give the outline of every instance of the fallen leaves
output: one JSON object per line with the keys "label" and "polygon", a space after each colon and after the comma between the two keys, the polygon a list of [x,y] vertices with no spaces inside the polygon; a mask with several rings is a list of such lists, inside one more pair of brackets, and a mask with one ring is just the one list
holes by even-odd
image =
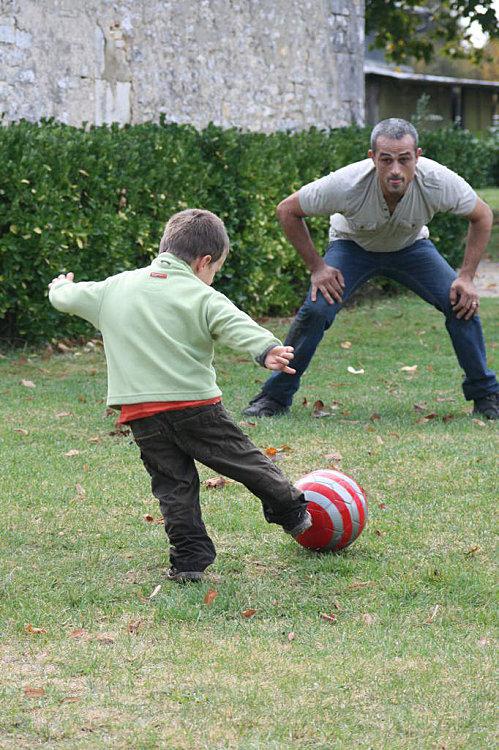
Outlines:
{"label": "fallen leaves", "polygon": [[323,401],[319,399],[314,402],[312,409],[312,416],[315,418],[321,418],[326,417],[331,415],[330,411],[325,409],[325,405]]}
{"label": "fallen leaves", "polygon": [[142,624],[142,619],[137,619],[139,620],[130,621],[127,626],[127,629],[128,633],[136,635],[138,633],[139,629]]}
{"label": "fallen leaves", "polygon": [[440,608],[440,604],[436,604],[433,608],[428,618],[426,619],[424,623],[425,625],[429,625],[433,623],[438,612]]}
{"label": "fallen leaves", "polygon": [[59,412],[55,414],[55,418],[59,419],[61,418],[70,417],[74,415],[70,412],[64,411],[63,412]]}
{"label": "fallen leaves", "polygon": [[158,584],[153,591],[149,596],[148,599],[151,600],[158,594],[161,589],[161,584]]}
{"label": "fallen leaves", "polygon": [[144,514],[143,518],[147,523],[159,525],[163,525],[164,523],[164,519],[162,516],[157,518],[155,518],[152,514],[148,513]]}
{"label": "fallen leaves", "polygon": [[233,483],[233,480],[228,479],[222,476],[216,476],[218,477],[213,477],[206,480],[203,483],[204,486],[211,489],[216,489],[224,487],[226,484]]}
{"label": "fallen leaves", "polygon": [[337,618],[335,614],[333,613],[328,613],[330,614],[325,613],[321,613],[320,618],[322,620],[331,623],[335,623],[337,622]]}
{"label": "fallen leaves", "polygon": [[475,418],[474,419],[473,417],[472,422],[481,427],[486,427],[486,423],[482,420]]}
{"label": "fallen leaves", "polygon": [[88,638],[88,633],[85,629],[81,628],[79,628],[74,630],[69,633],[69,637],[74,639],[83,638]]}
{"label": "fallen leaves", "polygon": [[348,372],[355,375],[364,374],[365,372],[366,371],[362,368],[356,369],[354,367],[350,366],[348,366],[347,369]]}
{"label": "fallen leaves", "polygon": [[24,436],[28,436],[29,435],[29,431],[23,428],[14,428],[14,432]]}
{"label": "fallen leaves", "polygon": [[74,457],[80,454],[80,451],[76,449],[72,449],[63,454],[66,457]]}
{"label": "fallen leaves", "polygon": [[417,365],[408,366],[404,366],[400,368],[400,371],[405,372],[414,373],[418,369],[418,365],[416,364]]}
{"label": "fallen leaves", "polygon": [[244,610],[241,613],[242,617],[246,618],[247,619],[251,619],[256,613],[256,609],[249,608]]}
{"label": "fallen leaves", "polygon": [[32,388],[36,388],[36,386],[34,382],[30,380],[28,380],[22,379],[20,382],[24,387],[34,389]]}
{"label": "fallen leaves", "polygon": [[349,341],[344,341],[340,343],[340,347],[343,349],[347,349],[345,350],[351,349],[352,345],[353,344]]}
{"label": "fallen leaves", "polygon": [[47,634],[48,631],[45,628],[41,627],[37,627],[33,626],[30,622],[30,624],[26,624],[24,627],[24,632],[31,635]]}
{"label": "fallen leaves", "polygon": [[209,589],[205,596],[203,600],[204,604],[208,606],[211,606],[213,602],[218,595],[218,591],[214,589]]}
{"label": "fallen leaves", "polygon": [[342,461],[342,454],[338,451],[334,451],[325,455],[325,459],[330,462],[333,463],[338,463]]}
{"label": "fallen leaves", "polygon": [[35,699],[39,698],[44,697],[46,693],[44,687],[35,687],[26,685],[23,689],[24,695],[29,698]]}

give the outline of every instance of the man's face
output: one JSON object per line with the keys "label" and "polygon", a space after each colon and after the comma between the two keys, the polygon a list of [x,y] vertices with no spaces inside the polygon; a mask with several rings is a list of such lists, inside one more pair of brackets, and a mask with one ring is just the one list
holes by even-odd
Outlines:
{"label": "man's face", "polygon": [[417,162],[422,152],[420,148],[416,149],[413,138],[408,134],[399,140],[393,139],[382,136],[378,137],[375,151],[369,150],[368,156],[373,159],[378,175],[383,193],[386,198],[399,198],[403,196],[414,176]]}

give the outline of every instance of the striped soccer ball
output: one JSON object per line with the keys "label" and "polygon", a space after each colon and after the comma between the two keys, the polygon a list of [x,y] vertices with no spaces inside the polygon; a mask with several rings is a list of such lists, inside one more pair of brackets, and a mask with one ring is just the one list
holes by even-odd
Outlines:
{"label": "striped soccer ball", "polygon": [[350,545],[361,533],[366,523],[368,513],[365,492],[352,478],[337,470],[324,469],[311,472],[296,482],[296,487],[303,492],[308,502],[307,508],[313,519],[313,526],[296,538],[304,548],[323,551],[337,551]]}

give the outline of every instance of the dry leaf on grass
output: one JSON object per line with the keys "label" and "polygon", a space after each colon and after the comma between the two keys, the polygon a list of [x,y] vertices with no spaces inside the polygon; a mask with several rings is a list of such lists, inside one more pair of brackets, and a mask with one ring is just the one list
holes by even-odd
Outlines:
{"label": "dry leaf on grass", "polygon": [[241,427],[252,428],[256,426],[256,422],[244,421],[239,422],[239,424]]}
{"label": "dry leaf on grass", "polygon": [[416,364],[417,365],[408,366],[404,366],[400,368],[400,371],[407,372],[414,372],[418,369],[418,365]]}
{"label": "dry leaf on grass", "polygon": [[86,492],[83,486],[79,483],[78,482],[75,486],[77,494],[80,498],[84,498],[86,494]]}
{"label": "dry leaf on grass", "polygon": [[105,645],[110,645],[114,643],[115,642],[115,638],[116,637],[111,634],[107,633],[100,633],[96,636],[96,640],[100,643],[101,643]]}
{"label": "dry leaf on grass", "polygon": [[384,445],[384,442],[381,436],[380,435],[376,435],[376,441],[378,444],[379,445]]}
{"label": "dry leaf on grass", "polygon": [[363,582],[359,581],[360,582],[354,582],[346,587],[348,588],[346,589],[352,590],[356,590],[364,588],[369,586],[373,583],[370,581]]}
{"label": "dry leaf on grass", "polygon": [[36,627],[31,624],[26,624],[24,627],[24,632],[28,634],[46,634],[48,631],[44,628],[40,627]]}
{"label": "dry leaf on grass", "polygon": [[22,385],[27,388],[36,388],[36,386],[34,382],[30,380],[21,379],[21,385]]}
{"label": "dry leaf on grass", "polygon": [[148,513],[149,514],[144,514],[143,519],[148,523],[153,523],[154,521],[154,516]]}
{"label": "dry leaf on grass", "polygon": [[333,623],[337,622],[337,618],[335,614],[333,613],[328,613],[330,614],[325,613],[321,613],[320,618],[321,619],[327,622]]}
{"label": "dry leaf on grass", "polygon": [[426,403],[415,403],[413,406],[414,410],[419,413],[423,413],[426,409],[427,407]]}
{"label": "dry leaf on grass", "polygon": [[353,344],[349,341],[344,341],[340,343],[340,347],[343,349],[351,349],[352,345]]}
{"label": "dry leaf on grass", "polygon": [[378,421],[381,419],[381,415],[380,414],[375,412],[376,413],[371,414],[370,419],[372,422]]}
{"label": "dry leaf on grass", "polygon": [[73,416],[71,412],[59,412],[55,414],[55,417],[59,419],[60,418],[69,417]]}
{"label": "dry leaf on grass", "polygon": [[65,455],[63,456],[69,457],[73,457],[79,455],[80,451],[76,449],[72,449],[63,454]]}
{"label": "dry leaf on grass", "polygon": [[477,554],[481,552],[482,550],[481,546],[475,545],[465,552],[466,557],[467,556],[472,556]]}
{"label": "dry leaf on grass", "polygon": [[63,698],[60,700],[61,704],[66,703],[73,703],[77,702],[81,700],[81,698],[77,696],[67,696]]}
{"label": "dry leaf on grass", "polygon": [[486,426],[486,423],[482,420],[475,418],[471,420],[471,421],[479,426],[484,427]]}
{"label": "dry leaf on grass", "polygon": [[325,405],[323,401],[319,399],[314,402],[312,410],[312,416],[315,418],[321,418],[326,417],[331,415],[331,412],[325,409]]}
{"label": "dry leaf on grass", "polygon": [[139,619],[134,621],[130,621],[127,626],[127,629],[128,633],[133,634],[137,634],[142,623],[142,619]]}
{"label": "dry leaf on grass", "polygon": [[253,617],[256,613],[256,609],[254,609],[248,608],[250,609],[243,610],[241,613],[241,614],[244,618],[249,619]]}
{"label": "dry leaf on grass", "polygon": [[208,479],[203,482],[204,486],[208,488],[215,488],[215,489],[224,487],[225,485],[233,482],[233,480],[228,479],[222,476],[213,477]]}
{"label": "dry leaf on grass", "polygon": [[79,628],[74,630],[69,633],[69,637],[74,639],[87,637],[88,635],[87,631],[83,628]]}
{"label": "dry leaf on grass", "polygon": [[218,591],[214,589],[209,589],[204,598],[203,601],[207,606],[210,606],[218,595]]}
{"label": "dry leaf on grass", "polygon": [[29,434],[28,430],[22,428],[14,428],[14,432],[15,432],[24,436],[30,435]]}
{"label": "dry leaf on grass", "polygon": [[347,369],[348,372],[352,374],[358,375],[359,374],[364,374],[365,372],[366,371],[362,368],[356,369],[354,367],[350,366],[348,366]]}
{"label": "dry leaf on grass", "polygon": [[149,600],[151,600],[158,594],[161,589],[161,584],[157,585],[153,591],[149,596]]}
{"label": "dry leaf on grass", "polygon": [[41,687],[34,687],[26,685],[23,689],[24,693],[26,697],[36,699],[45,696],[45,689]]}
{"label": "dry leaf on grass", "polygon": [[295,640],[295,633],[291,631],[291,632],[288,633],[287,637],[288,641],[292,642],[291,641]]}
{"label": "dry leaf on grass", "polygon": [[89,443],[96,444],[101,442],[101,437],[99,436],[95,436],[88,439],[88,441]]}
{"label": "dry leaf on grass", "polygon": [[342,461],[342,454],[338,451],[334,451],[325,455],[325,459],[330,462],[334,463],[338,463]]}
{"label": "dry leaf on grass", "polygon": [[426,619],[424,624],[431,624],[433,623],[438,612],[440,608],[440,605],[436,604],[433,608],[428,618]]}

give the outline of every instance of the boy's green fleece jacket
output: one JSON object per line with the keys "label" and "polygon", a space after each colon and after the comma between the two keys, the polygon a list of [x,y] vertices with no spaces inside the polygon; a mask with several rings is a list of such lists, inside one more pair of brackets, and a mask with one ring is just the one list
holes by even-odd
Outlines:
{"label": "boy's green fleece jacket", "polygon": [[84,318],[102,332],[108,370],[108,389],[107,404],[111,406],[158,401],[205,400],[222,394],[217,384],[213,361],[215,339],[234,349],[248,353],[261,365],[267,350],[282,343],[241,311],[224,295],[201,281],[186,262],[166,252],[161,254],[147,267],[121,273],[99,282],[71,282],[64,280],[53,284],[49,293],[50,302],[56,309]]}

